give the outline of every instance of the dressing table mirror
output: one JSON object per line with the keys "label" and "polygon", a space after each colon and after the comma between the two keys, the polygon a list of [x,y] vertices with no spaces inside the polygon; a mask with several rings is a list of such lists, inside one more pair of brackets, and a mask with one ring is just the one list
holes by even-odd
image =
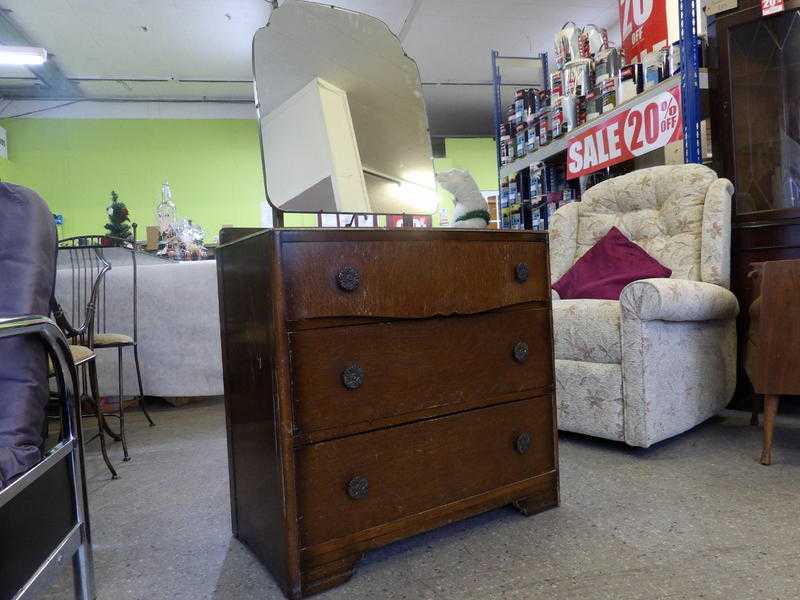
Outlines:
{"label": "dressing table mirror", "polygon": [[[365,551],[489,510],[510,504],[526,515],[558,505],[558,472],[547,235],[543,233],[464,229],[223,229],[217,259],[233,532],[267,567],[289,599],[304,597],[346,582]],[[252,46],[267,195],[279,219],[284,211],[370,213],[433,213],[436,207],[431,147],[418,70],[386,25],[373,17],[318,4],[289,0],[273,11],[267,26],[257,32]]]}
{"label": "dressing table mirror", "polygon": [[289,0],[271,13],[269,23],[255,34],[253,45],[253,63],[267,198],[276,209],[286,212],[400,213],[432,214],[437,204],[429,129],[417,64],[406,55],[399,41],[383,22],[371,16],[316,3]]}

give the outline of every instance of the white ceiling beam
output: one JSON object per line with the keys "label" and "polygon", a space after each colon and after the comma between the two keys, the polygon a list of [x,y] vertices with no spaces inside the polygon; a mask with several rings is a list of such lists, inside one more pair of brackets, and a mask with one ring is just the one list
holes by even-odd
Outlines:
{"label": "white ceiling beam", "polygon": [[404,42],[418,14],[424,0],[414,0],[412,5],[403,23],[400,31],[398,37],[401,43]]}

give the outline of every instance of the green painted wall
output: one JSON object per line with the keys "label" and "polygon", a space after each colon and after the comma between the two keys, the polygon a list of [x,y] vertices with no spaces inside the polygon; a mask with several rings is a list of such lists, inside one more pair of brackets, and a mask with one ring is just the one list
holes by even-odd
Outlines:
{"label": "green painted wall", "polygon": [[[160,199],[161,182],[169,180],[180,216],[190,218],[208,232],[207,241],[211,241],[222,225],[257,226],[261,223],[259,204],[264,197],[257,126],[253,120],[35,119],[0,119],[8,134],[9,161],[0,160],[0,179],[28,186],[40,193],[55,213],[63,214],[65,219],[62,236],[101,231],[106,220],[105,210],[111,189],[116,190],[141,228],[140,239],[144,238],[144,226],[155,223],[154,210]],[[490,139],[446,139],[447,158],[435,160],[436,171],[457,167],[467,169],[476,179],[481,189],[497,189],[494,142]],[[317,223],[315,215],[286,215],[286,226],[312,226]],[[452,201],[448,192],[440,191],[441,205],[452,211]]]}
{"label": "green painted wall", "polygon": [[258,225],[260,218],[258,203],[263,197],[263,183],[256,126],[252,120],[122,120],[100,119],[11,119],[0,122],[7,129],[11,170],[6,176],[0,170],[0,177],[33,188],[43,196],[54,212],[64,214],[63,236],[102,231],[110,192],[113,188],[129,208],[132,219],[141,225],[155,224],[154,210],[160,199],[161,182],[169,180],[179,213],[204,227],[212,238],[223,224]]}

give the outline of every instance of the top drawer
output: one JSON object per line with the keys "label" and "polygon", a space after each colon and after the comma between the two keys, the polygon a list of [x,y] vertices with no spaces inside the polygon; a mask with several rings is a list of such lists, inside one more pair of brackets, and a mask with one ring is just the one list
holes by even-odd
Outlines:
{"label": "top drawer", "polygon": [[432,239],[427,240],[417,235],[408,240],[378,240],[283,242],[282,249],[287,317],[290,321],[322,317],[428,317],[437,315],[470,314],[531,301],[550,301],[547,244],[542,237],[516,241],[486,239],[492,235],[461,239],[457,235],[441,236],[428,232]]}

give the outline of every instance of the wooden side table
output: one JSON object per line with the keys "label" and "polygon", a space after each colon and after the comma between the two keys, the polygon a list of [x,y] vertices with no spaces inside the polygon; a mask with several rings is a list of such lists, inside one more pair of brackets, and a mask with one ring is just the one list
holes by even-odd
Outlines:
{"label": "wooden side table", "polygon": [[[751,276],[756,279],[755,289],[760,292],[749,308],[750,322],[745,359],[745,366],[756,393],[764,395],[763,449],[760,463],[767,465],[771,464],[771,457],[774,423],[781,395],[800,395],[800,310],[800,260],[782,260],[756,264]],[[757,409],[754,404],[754,421],[757,422]]]}

